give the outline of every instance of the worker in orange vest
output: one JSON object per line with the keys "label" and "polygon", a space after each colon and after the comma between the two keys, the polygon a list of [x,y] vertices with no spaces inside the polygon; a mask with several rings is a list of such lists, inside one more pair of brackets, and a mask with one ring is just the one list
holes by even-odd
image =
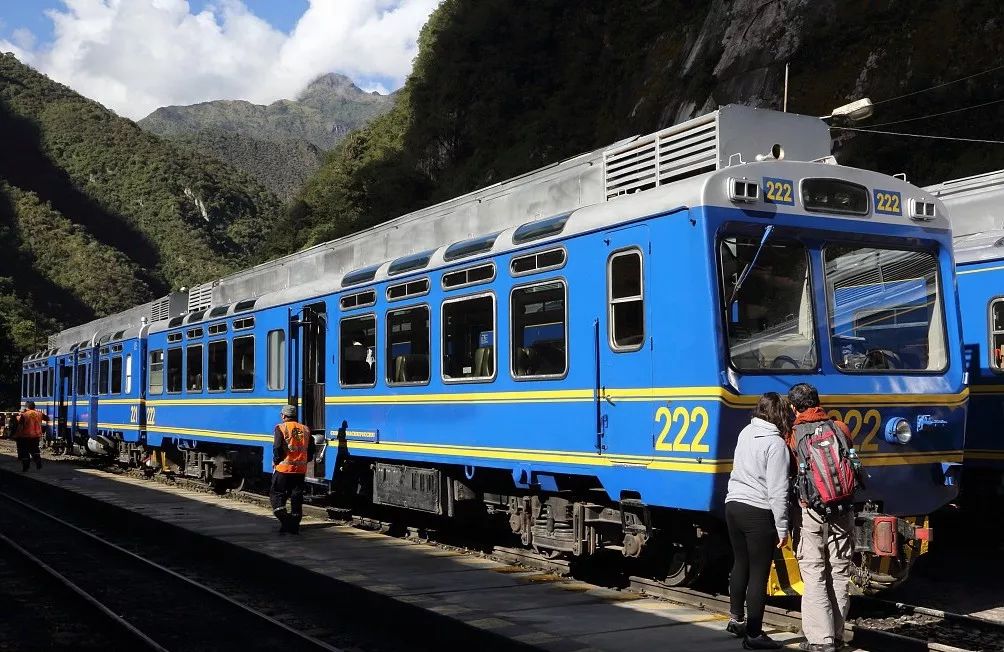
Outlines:
{"label": "worker in orange vest", "polygon": [[37,409],[34,402],[30,400],[25,402],[25,407],[18,416],[15,435],[18,458],[22,461],[22,472],[28,471],[31,459],[35,460],[36,469],[41,469],[42,463],[40,452],[40,442],[42,435],[42,423],[48,421],[48,416]]}
{"label": "worker in orange vest", "polygon": [[[270,499],[274,514],[280,523],[280,533],[298,534],[300,521],[302,516],[303,491],[308,462],[314,457],[314,440],[308,427],[296,421],[296,407],[288,405],[281,409],[282,422],[275,427],[273,435],[273,454],[274,472],[271,486]],[[286,505],[287,498],[291,504],[291,511],[287,514]]]}

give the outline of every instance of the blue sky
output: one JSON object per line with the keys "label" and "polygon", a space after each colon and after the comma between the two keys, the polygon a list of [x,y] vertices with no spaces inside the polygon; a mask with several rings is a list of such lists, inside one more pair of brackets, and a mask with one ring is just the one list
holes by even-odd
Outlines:
{"label": "blue sky", "polygon": [[[137,120],[160,106],[194,103],[219,99],[243,99],[262,104],[296,96],[311,79],[328,72],[343,72],[365,90],[392,92],[404,83],[417,53],[417,35],[440,0],[0,0],[0,52],[11,51],[23,62],[123,115]],[[56,34],[49,12],[59,15],[60,29]]]}

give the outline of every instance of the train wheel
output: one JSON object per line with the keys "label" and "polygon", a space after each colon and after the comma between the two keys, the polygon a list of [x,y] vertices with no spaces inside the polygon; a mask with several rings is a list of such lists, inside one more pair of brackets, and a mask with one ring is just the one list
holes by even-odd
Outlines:
{"label": "train wheel", "polygon": [[669,555],[663,571],[659,575],[662,582],[668,586],[690,586],[694,584],[704,571],[706,564],[706,555],[702,546],[687,547],[677,544],[669,549]]}

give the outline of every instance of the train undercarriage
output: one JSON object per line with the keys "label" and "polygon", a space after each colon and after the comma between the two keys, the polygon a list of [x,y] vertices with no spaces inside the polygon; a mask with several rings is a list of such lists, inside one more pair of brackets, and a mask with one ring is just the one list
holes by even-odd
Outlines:
{"label": "train undercarriage", "polygon": [[[363,512],[371,506],[405,510],[450,524],[452,529],[482,535],[486,532],[507,533],[515,541],[547,558],[585,559],[600,553],[618,555],[639,572],[670,586],[718,586],[728,577],[730,552],[724,525],[713,515],[651,507],[632,495],[612,501],[601,487],[580,476],[559,477],[547,492],[536,486],[517,488],[509,472],[503,470],[442,465],[415,466],[354,457],[341,461],[334,481],[324,481],[322,476],[307,484],[311,493]],[[262,471],[262,451],[258,448],[179,441],[156,448],[124,441],[112,433],[74,443],[73,453],[104,456],[122,465],[141,469],[149,475],[160,473],[202,481],[217,491],[240,490],[268,479]],[[862,592],[871,593],[894,587],[906,579],[911,561],[924,552],[931,535],[925,519],[898,519],[881,514],[868,504],[859,515],[855,539],[855,583]],[[786,547],[776,564],[793,566],[794,552]],[[771,590],[780,595],[792,592],[782,581]]]}

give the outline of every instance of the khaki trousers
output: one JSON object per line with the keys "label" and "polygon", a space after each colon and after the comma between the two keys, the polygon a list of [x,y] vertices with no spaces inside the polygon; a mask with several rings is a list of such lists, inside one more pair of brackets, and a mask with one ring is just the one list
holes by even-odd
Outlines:
{"label": "khaki trousers", "polygon": [[843,639],[843,629],[849,606],[849,586],[851,579],[851,559],[853,551],[853,536],[854,519],[853,512],[831,517],[827,520],[807,508],[801,507],[801,524],[796,554],[804,586],[802,601],[802,626],[804,635],[810,644],[832,644],[838,639]]}

